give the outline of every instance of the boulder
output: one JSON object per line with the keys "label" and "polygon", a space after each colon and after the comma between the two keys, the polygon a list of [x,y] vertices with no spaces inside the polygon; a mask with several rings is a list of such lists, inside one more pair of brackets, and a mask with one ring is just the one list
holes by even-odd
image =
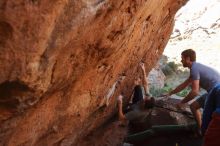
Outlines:
{"label": "boulder", "polygon": [[[178,9],[184,5],[187,0],[93,0],[1,0],[0,5],[0,115],[0,145],[16,146],[19,145],[27,146],[34,145],[78,145],[77,141],[104,123],[116,112],[115,104],[115,97],[123,90],[127,95],[131,94],[134,78],[138,73],[138,64],[141,60],[147,62],[146,69],[148,73],[155,64],[162,53],[167,43],[173,28],[174,22],[174,16]],[[103,98],[109,95],[109,91],[111,91],[111,97],[109,97],[109,106],[102,111],[98,106]],[[122,76],[126,78],[113,90],[111,90],[114,85]]]}

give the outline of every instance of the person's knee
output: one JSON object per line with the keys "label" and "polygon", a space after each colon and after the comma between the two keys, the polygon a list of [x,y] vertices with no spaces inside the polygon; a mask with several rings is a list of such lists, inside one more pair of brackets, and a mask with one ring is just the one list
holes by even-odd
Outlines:
{"label": "person's knee", "polygon": [[196,102],[193,102],[190,106],[191,111],[195,111],[201,108],[201,107],[198,102],[194,101]]}

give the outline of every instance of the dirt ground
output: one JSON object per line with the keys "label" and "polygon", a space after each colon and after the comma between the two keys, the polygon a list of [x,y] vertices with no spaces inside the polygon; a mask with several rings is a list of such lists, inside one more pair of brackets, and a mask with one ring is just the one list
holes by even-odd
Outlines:
{"label": "dirt ground", "polygon": [[124,137],[126,136],[127,132],[127,128],[126,126],[122,126],[120,122],[116,121],[114,121],[112,122],[107,124],[97,129],[88,135],[81,141],[79,142],[80,146],[122,146],[123,144]]}

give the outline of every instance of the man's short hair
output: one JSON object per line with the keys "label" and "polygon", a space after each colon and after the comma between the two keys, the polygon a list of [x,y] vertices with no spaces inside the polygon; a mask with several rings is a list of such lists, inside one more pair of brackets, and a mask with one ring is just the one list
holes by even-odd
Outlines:
{"label": "man's short hair", "polygon": [[188,50],[184,50],[181,54],[184,58],[189,57],[190,59],[190,61],[193,61],[191,62],[196,61],[196,52],[192,49],[186,49]]}

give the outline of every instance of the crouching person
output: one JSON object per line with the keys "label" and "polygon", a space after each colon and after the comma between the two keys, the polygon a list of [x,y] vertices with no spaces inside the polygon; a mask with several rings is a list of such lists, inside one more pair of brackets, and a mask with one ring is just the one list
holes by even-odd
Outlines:
{"label": "crouching person", "polygon": [[134,133],[146,130],[146,129],[150,128],[149,116],[150,116],[152,110],[151,109],[154,105],[155,101],[154,98],[144,98],[144,100],[141,100],[136,103],[132,105],[130,111],[124,114],[123,111],[123,97],[124,96],[120,95],[118,97],[118,110],[119,120],[123,122],[124,123],[129,122],[129,133]]}

